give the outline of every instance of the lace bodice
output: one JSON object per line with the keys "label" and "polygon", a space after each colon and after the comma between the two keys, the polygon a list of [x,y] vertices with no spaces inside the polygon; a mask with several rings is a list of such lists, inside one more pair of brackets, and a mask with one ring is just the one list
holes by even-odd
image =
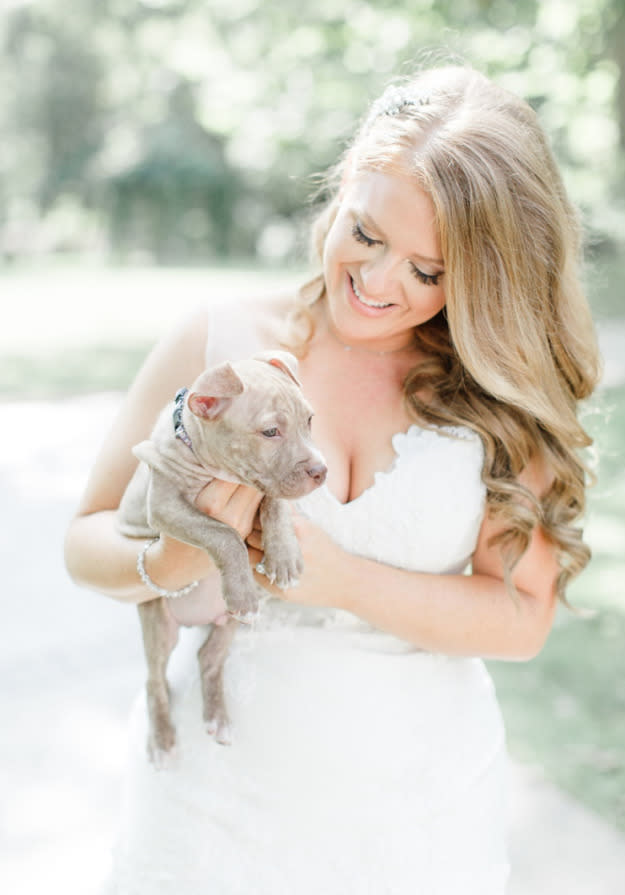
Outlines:
{"label": "lace bodice", "polygon": [[481,476],[483,449],[479,437],[467,428],[460,427],[432,430],[412,425],[407,432],[395,434],[392,441],[396,456],[390,468],[376,474],[374,483],[357,498],[345,504],[340,503],[326,485],[297,502],[299,508],[346,550],[401,568],[432,573],[459,573],[465,568],[475,548],[484,509],[485,489]]}
{"label": "lace bodice", "polygon": [[[483,449],[479,436],[464,427],[431,430],[412,425],[407,432],[395,434],[392,441],[396,456],[388,470],[376,474],[373,484],[354,500],[344,504],[335,497],[326,484],[297,502],[299,510],[322,528],[340,546],[351,553],[407,570],[429,573],[461,573],[467,565],[475,548],[484,509],[485,489],[481,476]],[[348,611],[332,608],[309,607],[273,599],[266,599],[255,631],[283,629],[286,635],[291,626],[321,626],[357,636],[354,645],[386,652],[411,652],[416,648],[376,629]]]}

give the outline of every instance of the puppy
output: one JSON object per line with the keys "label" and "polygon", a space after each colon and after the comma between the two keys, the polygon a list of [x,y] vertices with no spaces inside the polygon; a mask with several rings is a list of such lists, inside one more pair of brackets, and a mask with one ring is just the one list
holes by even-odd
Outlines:
{"label": "puppy", "polygon": [[[287,501],[305,495],[323,483],[328,472],[322,457],[312,443],[310,431],[312,412],[297,379],[297,360],[287,352],[265,352],[245,361],[222,364],[201,374],[189,390],[182,389],[160,415],[149,440],[139,443],[132,452],[141,461],[119,505],[118,529],[127,536],[156,538],[161,532],[206,550],[220,570],[222,593],[229,615],[227,623],[214,626],[198,653],[202,679],[203,716],[209,730],[221,743],[229,743],[229,721],[223,693],[223,667],[238,620],[246,621],[258,611],[258,592],[249,563],[246,545],[236,530],[196,509],[194,501],[201,490],[214,478],[252,486],[264,494],[260,507],[265,575],[283,589],[294,584],[302,570],[302,560]],[[169,691],[166,676],[167,662],[177,640],[178,624],[169,611],[166,595],[138,605],[148,670],[147,693],[149,724],[148,752],[155,764],[164,764],[177,738],[170,714]],[[142,550],[137,568],[145,579]]]}

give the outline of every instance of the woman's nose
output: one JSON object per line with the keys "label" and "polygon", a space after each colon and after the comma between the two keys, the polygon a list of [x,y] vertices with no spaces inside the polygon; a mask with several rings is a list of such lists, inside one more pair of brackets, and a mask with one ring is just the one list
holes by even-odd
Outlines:
{"label": "woman's nose", "polygon": [[381,296],[387,296],[397,284],[398,276],[398,262],[388,253],[382,253],[361,266],[361,281],[366,293],[372,297]]}

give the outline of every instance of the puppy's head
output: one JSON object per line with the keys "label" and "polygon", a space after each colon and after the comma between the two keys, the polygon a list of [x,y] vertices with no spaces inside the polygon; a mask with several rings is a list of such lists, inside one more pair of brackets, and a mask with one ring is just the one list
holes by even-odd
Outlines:
{"label": "puppy's head", "polygon": [[323,458],[312,442],[310,428],[312,409],[304,397],[297,376],[297,359],[286,351],[264,352],[248,360],[223,364],[204,373],[194,384],[187,399],[187,408],[193,416],[193,445],[198,457],[212,467],[217,467],[243,483],[248,484],[273,497],[296,498],[310,492],[324,482],[327,471]]}

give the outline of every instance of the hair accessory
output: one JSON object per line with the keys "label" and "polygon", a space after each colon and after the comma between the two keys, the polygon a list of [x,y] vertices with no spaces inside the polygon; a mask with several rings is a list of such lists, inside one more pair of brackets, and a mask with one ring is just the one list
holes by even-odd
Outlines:
{"label": "hair accessory", "polygon": [[193,590],[200,583],[197,580],[192,582],[179,590],[171,591],[161,587],[154,583],[148,575],[145,569],[144,560],[148,549],[160,539],[156,537],[146,543],[138,554],[136,566],[139,576],[144,584],[161,597],[172,599],[178,598],[184,596]]}
{"label": "hair accessory", "polygon": [[382,115],[386,115],[395,116],[401,113],[408,107],[420,107],[428,104],[429,100],[427,97],[423,98],[414,96],[405,88],[394,85],[390,85],[384,92],[381,97],[373,103],[371,110],[370,121]]}

